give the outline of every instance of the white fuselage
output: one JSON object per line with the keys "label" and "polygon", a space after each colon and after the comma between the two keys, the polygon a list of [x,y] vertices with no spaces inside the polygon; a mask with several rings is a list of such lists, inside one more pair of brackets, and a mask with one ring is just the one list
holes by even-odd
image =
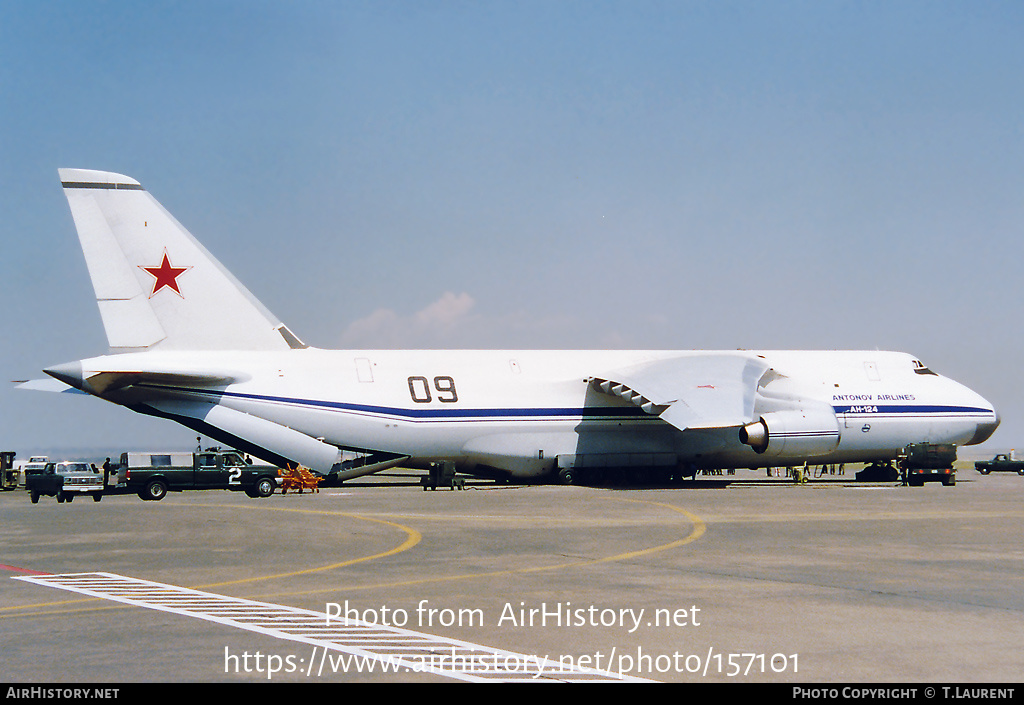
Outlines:
{"label": "white fuselage", "polygon": [[[261,445],[258,420],[334,447],[407,455],[414,467],[441,459],[454,460],[463,472],[498,470],[519,477],[537,477],[567,464],[619,467],[645,464],[700,467],[757,467],[892,459],[903,446],[917,442],[968,444],[986,439],[999,420],[991,404],[973,391],[943,376],[915,370],[915,359],[904,353],[869,351],[747,352],[766,361],[777,375],[760,389],[754,415],[774,409],[772,398],[785,398],[790,406],[824,408],[839,432],[833,447],[762,453],[739,441],[738,426],[681,429],[617,397],[594,392],[590,379],[652,361],[705,354],[673,351],[333,351],[309,348],[282,352],[141,352],[82,360],[82,378],[101,373],[142,371],[176,373],[186,381],[146,382],[99,393],[104,398],[148,413],[149,408],[174,416],[181,409],[214,425],[224,409],[232,410],[233,435],[242,436],[250,418],[254,424],[247,440]],[[189,384],[189,373],[223,376],[224,384]]]}

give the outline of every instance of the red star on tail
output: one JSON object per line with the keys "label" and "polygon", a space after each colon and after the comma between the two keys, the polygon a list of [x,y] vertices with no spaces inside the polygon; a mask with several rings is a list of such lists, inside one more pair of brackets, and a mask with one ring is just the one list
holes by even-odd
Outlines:
{"label": "red star on tail", "polygon": [[165,248],[161,264],[157,267],[139,267],[154,277],[155,280],[152,293],[148,296],[151,298],[158,292],[165,287],[170,288],[183,298],[176,279],[182,274],[190,269],[190,266],[182,267],[173,267],[170,262],[167,252]]}

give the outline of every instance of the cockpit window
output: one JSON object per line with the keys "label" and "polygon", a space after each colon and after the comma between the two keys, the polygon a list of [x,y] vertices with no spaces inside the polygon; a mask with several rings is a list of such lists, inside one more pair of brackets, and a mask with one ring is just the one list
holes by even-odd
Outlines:
{"label": "cockpit window", "polygon": [[922,375],[930,375],[939,376],[927,367],[919,360],[913,360],[914,373]]}

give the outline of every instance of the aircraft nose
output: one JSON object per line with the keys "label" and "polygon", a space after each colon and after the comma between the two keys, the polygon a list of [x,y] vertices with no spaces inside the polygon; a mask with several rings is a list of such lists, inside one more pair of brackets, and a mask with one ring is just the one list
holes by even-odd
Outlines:
{"label": "aircraft nose", "polygon": [[984,421],[977,424],[976,432],[970,441],[966,445],[973,445],[982,443],[991,437],[999,425],[1001,421],[1000,415],[993,410],[993,417],[991,421]]}

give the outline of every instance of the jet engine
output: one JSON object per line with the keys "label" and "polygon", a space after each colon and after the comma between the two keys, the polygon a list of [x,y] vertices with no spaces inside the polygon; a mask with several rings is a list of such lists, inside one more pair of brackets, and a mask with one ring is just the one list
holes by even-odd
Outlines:
{"label": "jet engine", "polygon": [[833,410],[823,408],[776,411],[763,414],[758,421],[742,427],[739,432],[739,439],[759,454],[778,456],[810,457],[827,454],[837,447],[840,437],[838,422]]}

